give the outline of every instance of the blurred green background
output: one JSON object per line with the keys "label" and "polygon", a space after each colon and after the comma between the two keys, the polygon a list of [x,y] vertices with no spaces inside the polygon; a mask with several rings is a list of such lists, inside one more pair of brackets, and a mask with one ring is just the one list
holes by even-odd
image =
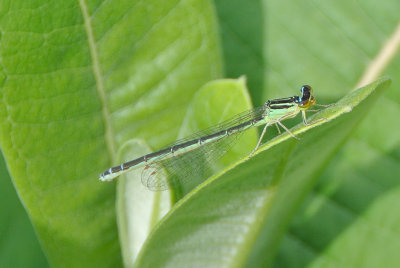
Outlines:
{"label": "blurred green background", "polygon": [[1,155],[0,176],[0,214],[1,218],[0,223],[0,231],[1,237],[0,241],[1,245],[0,254],[0,267],[47,267],[48,265],[47,261],[41,248],[37,237],[29,218],[24,209],[9,176],[3,157]]}

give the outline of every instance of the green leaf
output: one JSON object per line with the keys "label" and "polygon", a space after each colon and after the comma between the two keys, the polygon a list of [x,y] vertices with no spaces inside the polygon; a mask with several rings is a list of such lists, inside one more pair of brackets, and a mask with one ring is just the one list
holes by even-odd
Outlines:
{"label": "green leaf", "polygon": [[[126,267],[132,267],[144,241],[154,226],[170,208],[171,204],[185,195],[206,178],[190,174],[190,182],[171,189],[171,196],[168,191],[162,192],[153,192],[148,190],[141,183],[142,169],[137,168],[118,179],[118,225],[122,250]],[[180,131],[180,135],[184,136],[188,133],[194,133],[209,126],[228,119],[231,114],[235,114],[250,109],[251,105],[247,91],[244,77],[235,80],[231,79],[222,79],[213,81],[206,84],[197,92],[188,106],[188,110]],[[256,145],[256,130],[252,129],[246,132],[230,151],[219,159],[213,159],[212,163],[203,163],[196,159],[189,159],[198,165],[211,164],[210,173],[215,172],[222,167],[244,155]],[[121,162],[128,161],[149,153],[150,149],[142,141],[130,140],[121,148]],[[204,172],[199,172],[204,176]]]}
{"label": "green leaf", "polygon": [[263,36],[265,32],[264,23],[263,5],[261,0],[253,1],[231,0],[227,1],[223,0],[216,0],[215,3],[219,24],[221,29],[220,34],[224,58],[224,65],[227,77],[236,78],[243,75],[247,76],[250,93],[255,106],[261,106],[264,101],[262,88],[266,79],[266,64],[263,58],[264,42],[269,43],[269,40],[264,40]]}
{"label": "green leaf", "polygon": [[[330,103],[347,93],[348,89],[361,86],[373,81],[385,73],[393,77],[393,85],[371,110],[357,132],[330,163],[320,179],[320,183],[294,219],[292,227],[284,238],[276,263],[276,267],[303,267],[308,266],[325,267],[329,265],[335,267],[376,267],[387,266],[396,267],[400,265],[400,259],[387,248],[399,251],[400,245],[393,240],[400,235],[398,224],[393,224],[400,216],[390,204],[386,207],[379,204],[380,199],[390,199],[398,187],[395,165],[400,165],[400,127],[398,120],[400,105],[399,17],[400,1],[390,0],[377,5],[375,1],[278,1],[232,1],[216,0],[222,32],[224,50],[225,62],[235,62],[245,73],[248,62],[253,62],[253,55],[260,54],[257,59],[264,70],[264,83],[260,82],[250,88],[254,97],[263,96],[252,101],[257,102],[272,98],[292,95],[293,89],[303,84],[313,85],[318,102]],[[368,215],[369,228],[363,234],[351,231],[353,223],[363,222],[370,209],[378,208],[379,214],[373,221]],[[335,240],[347,236],[346,241],[357,241],[357,245],[350,250],[342,244],[335,245]],[[372,198],[367,188],[380,188],[379,194]],[[382,245],[382,238],[391,233],[392,242]],[[227,67],[227,77],[236,76],[235,70]],[[261,54],[258,48],[260,35],[262,39]],[[236,53],[250,56],[238,59]],[[385,181],[385,187],[380,189],[381,181]],[[361,205],[364,210],[352,209]],[[370,187],[357,187],[361,183]],[[386,224],[382,223],[381,218],[387,219]],[[235,47],[235,52],[226,48]],[[251,24],[251,30],[245,28]]]}
{"label": "green leaf", "polygon": [[361,120],[391,81],[386,78],[350,93],[335,105],[320,112],[308,120],[325,119],[332,122],[320,122],[307,126],[301,124],[294,128],[293,132],[301,137],[301,141],[295,140],[285,133],[262,146],[258,152],[250,159],[246,157],[208,180],[189,194],[172,209],[157,227],[146,242],[137,262],[137,267],[159,267],[168,266],[181,267],[190,266],[195,259],[197,265],[204,267],[240,267],[246,264],[252,267],[262,267],[272,262],[274,254],[278,247],[280,238],[294,213],[313,185],[321,168],[334,153],[354,129],[356,123]]}
{"label": "green leaf", "polygon": [[[117,214],[119,235],[124,263],[125,267],[132,267],[139,252],[146,238],[156,223],[167,213],[171,206],[171,197],[169,191],[159,192],[149,191],[141,182],[142,169],[136,169],[118,178],[117,199]],[[140,157],[150,152],[150,148],[143,141],[134,139],[126,142],[122,147],[120,153],[120,159],[121,163]]]}
{"label": "green leaf", "polygon": [[[307,266],[322,267],[332,266],[365,267],[389,266],[396,267],[400,265],[400,258],[393,254],[387,248],[399,251],[400,245],[395,241],[386,240],[388,244],[382,245],[382,239],[390,233],[392,238],[399,236],[399,226],[394,223],[400,216],[391,205],[383,206],[380,200],[391,199],[398,186],[398,182],[394,167],[399,165],[400,128],[398,122],[398,115],[400,111],[399,78],[400,78],[398,10],[400,6],[398,1],[390,0],[378,6],[372,1],[355,2],[351,1],[285,1],[264,1],[264,34],[264,59],[267,66],[266,81],[264,85],[264,94],[267,98],[287,95],[292,88],[305,83],[312,84],[319,103],[328,103],[342,95],[350,88],[367,84],[383,74],[389,74],[393,80],[393,84],[390,88],[370,111],[354,136],[338,152],[327,167],[322,167],[324,171],[318,181],[320,181],[292,222],[292,226],[283,240],[276,262],[276,267],[303,267]],[[342,244],[352,241],[350,250]],[[368,223],[360,229],[358,223]],[[352,230],[364,230],[363,235]],[[378,191],[371,195],[370,188]],[[379,186],[383,181],[385,185],[383,189]],[[370,209],[377,215],[372,217]],[[379,220],[387,219],[386,224]]]}
{"label": "green leaf", "polygon": [[116,224],[115,203],[115,185],[98,182],[98,174],[117,162],[117,152],[121,145],[133,137],[146,139],[152,147],[158,147],[176,139],[178,128],[183,119],[187,104],[198,88],[206,82],[220,75],[220,62],[213,10],[209,2],[201,0],[179,1],[89,1],[36,1],[4,2],[0,4],[1,31],[0,98],[0,143],[13,181],[40,238],[52,266],[75,267],[121,267],[121,255]]}

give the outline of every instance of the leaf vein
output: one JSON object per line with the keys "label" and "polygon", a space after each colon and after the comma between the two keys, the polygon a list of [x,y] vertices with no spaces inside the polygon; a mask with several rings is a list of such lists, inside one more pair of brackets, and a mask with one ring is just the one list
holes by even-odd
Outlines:
{"label": "leaf vein", "polygon": [[94,36],[93,27],[91,23],[91,19],[88,10],[87,5],[85,0],[80,0],[79,2],[84,20],[84,24],[87,34],[88,38],[88,42],[90,53],[92,59],[93,71],[96,83],[96,87],[102,106],[102,114],[104,122],[105,130],[105,140],[108,152],[110,156],[112,162],[114,163],[116,159],[116,153],[115,146],[113,138],[113,132],[111,123],[110,114],[106,97],[105,87],[102,78],[102,73],[99,60],[98,51]]}

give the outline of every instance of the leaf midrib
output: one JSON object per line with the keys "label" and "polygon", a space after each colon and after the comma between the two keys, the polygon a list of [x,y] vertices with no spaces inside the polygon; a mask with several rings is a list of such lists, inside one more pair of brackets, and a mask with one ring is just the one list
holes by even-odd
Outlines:
{"label": "leaf midrib", "polygon": [[85,0],[79,0],[81,10],[84,21],[84,26],[87,34],[89,47],[90,55],[92,62],[93,74],[95,78],[96,86],[96,90],[98,94],[101,104],[102,109],[102,114],[105,130],[105,141],[108,153],[110,157],[113,164],[115,164],[116,158],[116,154],[115,143],[113,138],[114,134],[110,120],[110,113],[107,102],[105,88],[102,77],[103,77],[99,59],[98,55],[98,51],[94,36],[93,29],[90,16],[87,8],[87,4]]}

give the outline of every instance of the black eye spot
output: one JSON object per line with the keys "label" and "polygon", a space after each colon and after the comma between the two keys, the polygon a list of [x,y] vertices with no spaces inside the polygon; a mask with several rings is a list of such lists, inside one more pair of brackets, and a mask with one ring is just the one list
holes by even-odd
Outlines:
{"label": "black eye spot", "polygon": [[301,92],[303,93],[303,92],[307,91],[311,92],[312,90],[311,86],[307,85],[303,85],[301,88]]}
{"label": "black eye spot", "polygon": [[309,100],[311,96],[311,92],[312,88],[308,85],[305,85],[301,87],[301,90],[302,96],[300,97],[302,101],[307,100]]}

